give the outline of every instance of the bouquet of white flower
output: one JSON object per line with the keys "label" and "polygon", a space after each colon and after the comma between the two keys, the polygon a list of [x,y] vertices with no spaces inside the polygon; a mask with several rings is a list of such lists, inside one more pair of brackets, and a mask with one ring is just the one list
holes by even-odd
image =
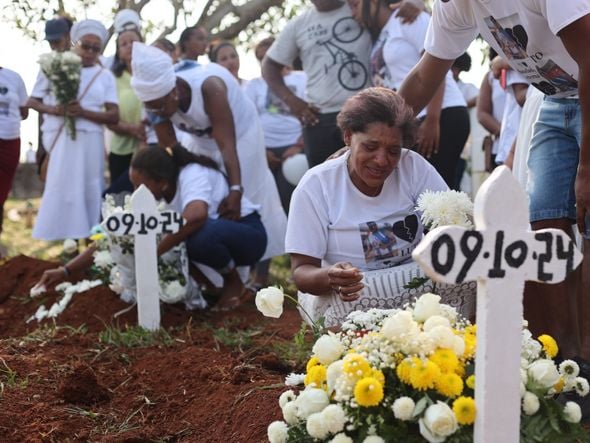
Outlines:
{"label": "bouquet of white flower", "polygon": [[65,115],[65,109],[66,105],[77,98],[80,83],[81,73],[81,58],[73,52],[67,51],[62,53],[55,51],[50,53],[41,55],[39,61],[41,69],[50,82],[52,91],[58,103],[64,106],[64,116],[67,128],[72,139],[76,140],[76,129],[74,119]]}
{"label": "bouquet of white flower", "polygon": [[416,210],[420,212],[422,221],[425,227],[431,230],[436,227],[450,225],[458,225],[467,228],[473,228],[473,204],[468,195],[463,192],[451,190],[447,191],[437,191],[439,192],[426,191],[419,196]]}
{"label": "bouquet of white flower", "polygon": [[[473,441],[473,425],[476,416],[474,362],[477,330],[475,326],[459,316],[454,308],[441,304],[439,295],[428,293],[403,309],[380,312],[376,309],[363,313],[351,313],[339,333],[327,333],[316,341],[303,378],[304,388],[298,393],[291,388],[280,396],[279,401],[284,420],[273,422],[268,428],[268,437],[271,443],[288,442],[376,443],[393,442],[467,443]],[[577,403],[569,402],[563,405],[555,399],[556,393],[567,392],[586,396],[589,389],[587,380],[579,376],[579,366],[569,359],[557,366],[553,359],[558,351],[556,341],[546,334],[535,339],[523,325],[521,364],[521,442],[561,442],[588,441],[588,435],[580,424],[581,411]]]}

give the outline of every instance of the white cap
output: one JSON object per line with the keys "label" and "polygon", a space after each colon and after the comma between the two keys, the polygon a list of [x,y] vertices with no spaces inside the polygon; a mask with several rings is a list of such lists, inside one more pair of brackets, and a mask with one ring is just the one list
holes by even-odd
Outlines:
{"label": "white cap", "polygon": [[155,47],[146,45],[140,42],[133,42],[132,53],[132,74],[131,85],[140,101],[147,102],[161,98],[170,93],[175,86],[176,82],[176,78],[173,67],[173,62],[170,56],[163,51]]}
{"label": "white cap", "polygon": [[115,16],[113,25],[115,33],[120,33],[126,30],[131,29],[137,29],[139,32],[141,29],[141,19],[138,13],[131,9],[124,9],[117,12]]}

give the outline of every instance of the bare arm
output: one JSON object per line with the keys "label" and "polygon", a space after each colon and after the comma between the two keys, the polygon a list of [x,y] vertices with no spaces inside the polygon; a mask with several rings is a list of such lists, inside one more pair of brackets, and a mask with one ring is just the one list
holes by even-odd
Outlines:
{"label": "bare arm", "polygon": [[59,106],[48,105],[43,103],[41,98],[33,97],[29,97],[26,105],[27,107],[36,111],[41,114],[46,114],[59,116],[63,116],[63,107]]}
{"label": "bare arm", "polygon": [[173,234],[165,235],[158,245],[157,251],[159,256],[188,238],[193,233],[199,230],[206,222],[208,215],[208,206],[206,202],[198,200],[196,200],[189,203],[185,208],[182,215],[186,222],[179,231]]}
{"label": "bare arm", "polygon": [[440,118],[445,89],[445,83],[443,82],[439,87],[434,96],[427,106],[427,114],[420,127],[419,134],[419,152],[427,158],[438,151],[440,140]]}
{"label": "bare arm", "polygon": [[482,81],[480,89],[480,93],[477,102],[477,118],[480,124],[489,132],[495,136],[499,136],[501,127],[501,123],[493,117],[492,88],[488,80],[488,75],[486,75]]}
{"label": "bare arm", "polygon": [[67,115],[74,118],[83,118],[98,124],[110,125],[118,123],[119,117],[118,105],[113,103],[104,103],[105,111],[92,111],[82,108],[78,101],[73,101],[65,106]]}
{"label": "bare arm", "polygon": [[93,255],[96,249],[94,245],[88,248],[83,252],[72,259],[65,265],[57,268],[46,270],[42,275],[40,281],[36,283],[35,287],[45,286],[45,287],[56,284],[66,279],[72,273],[78,272],[89,269],[93,262]]}
{"label": "bare arm", "polygon": [[577,20],[564,28],[559,34],[568,52],[577,63],[579,68],[579,73],[578,77],[582,127],[582,139],[580,149],[580,158],[575,187],[576,201],[576,219],[579,229],[584,230],[584,217],[586,213],[590,213],[590,129],[588,123],[590,116],[590,53],[587,46],[587,39],[590,34],[590,14]]}
{"label": "bare arm", "polygon": [[527,84],[518,83],[512,85],[514,95],[516,100],[519,105],[519,106],[523,107],[526,100],[526,96],[528,89],[529,85]]}
{"label": "bare arm", "polygon": [[428,53],[424,53],[421,59],[408,75],[402,84],[398,92],[413,109],[416,114],[422,110],[432,99],[440,86],[444,81],[445,76],[454,61],[440,59]]}
{"label": "bare arm", "polygon": [[25,106],[21,107],[19,109],[22,121],[28,118],[28,116],[29,112],[27,107]]}
{"label": "bare arm", "polygon": [[157,137],[158,143],[161,147],[172,146],[176,145],[177,141],[176,134],[173,127],[172,123],[168,120],[155,124],[153,127]]}

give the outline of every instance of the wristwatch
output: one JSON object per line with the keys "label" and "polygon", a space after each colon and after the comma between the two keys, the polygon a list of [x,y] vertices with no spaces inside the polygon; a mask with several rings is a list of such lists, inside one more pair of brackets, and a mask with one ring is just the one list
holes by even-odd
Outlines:
{"label": "wristwatch", "polygon": [[231,191],[236,191],[243,195],[244,191],[244,189],[242,185],[231,185],[229,189],[231,193]]}

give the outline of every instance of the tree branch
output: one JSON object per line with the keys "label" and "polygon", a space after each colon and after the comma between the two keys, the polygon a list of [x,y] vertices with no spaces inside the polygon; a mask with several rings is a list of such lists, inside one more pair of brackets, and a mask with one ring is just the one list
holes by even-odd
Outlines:
{"label": "tree branch", "polygon": [[211,35],[226,40],[231,40],[237,37],[239,33],[247,27],[251,23],[259,19],[270,7],[283,5],[284,0],[252,0],[239,7],[235,8],[234,13],[239,17],[238,21],[233,23],[229,26]]}

